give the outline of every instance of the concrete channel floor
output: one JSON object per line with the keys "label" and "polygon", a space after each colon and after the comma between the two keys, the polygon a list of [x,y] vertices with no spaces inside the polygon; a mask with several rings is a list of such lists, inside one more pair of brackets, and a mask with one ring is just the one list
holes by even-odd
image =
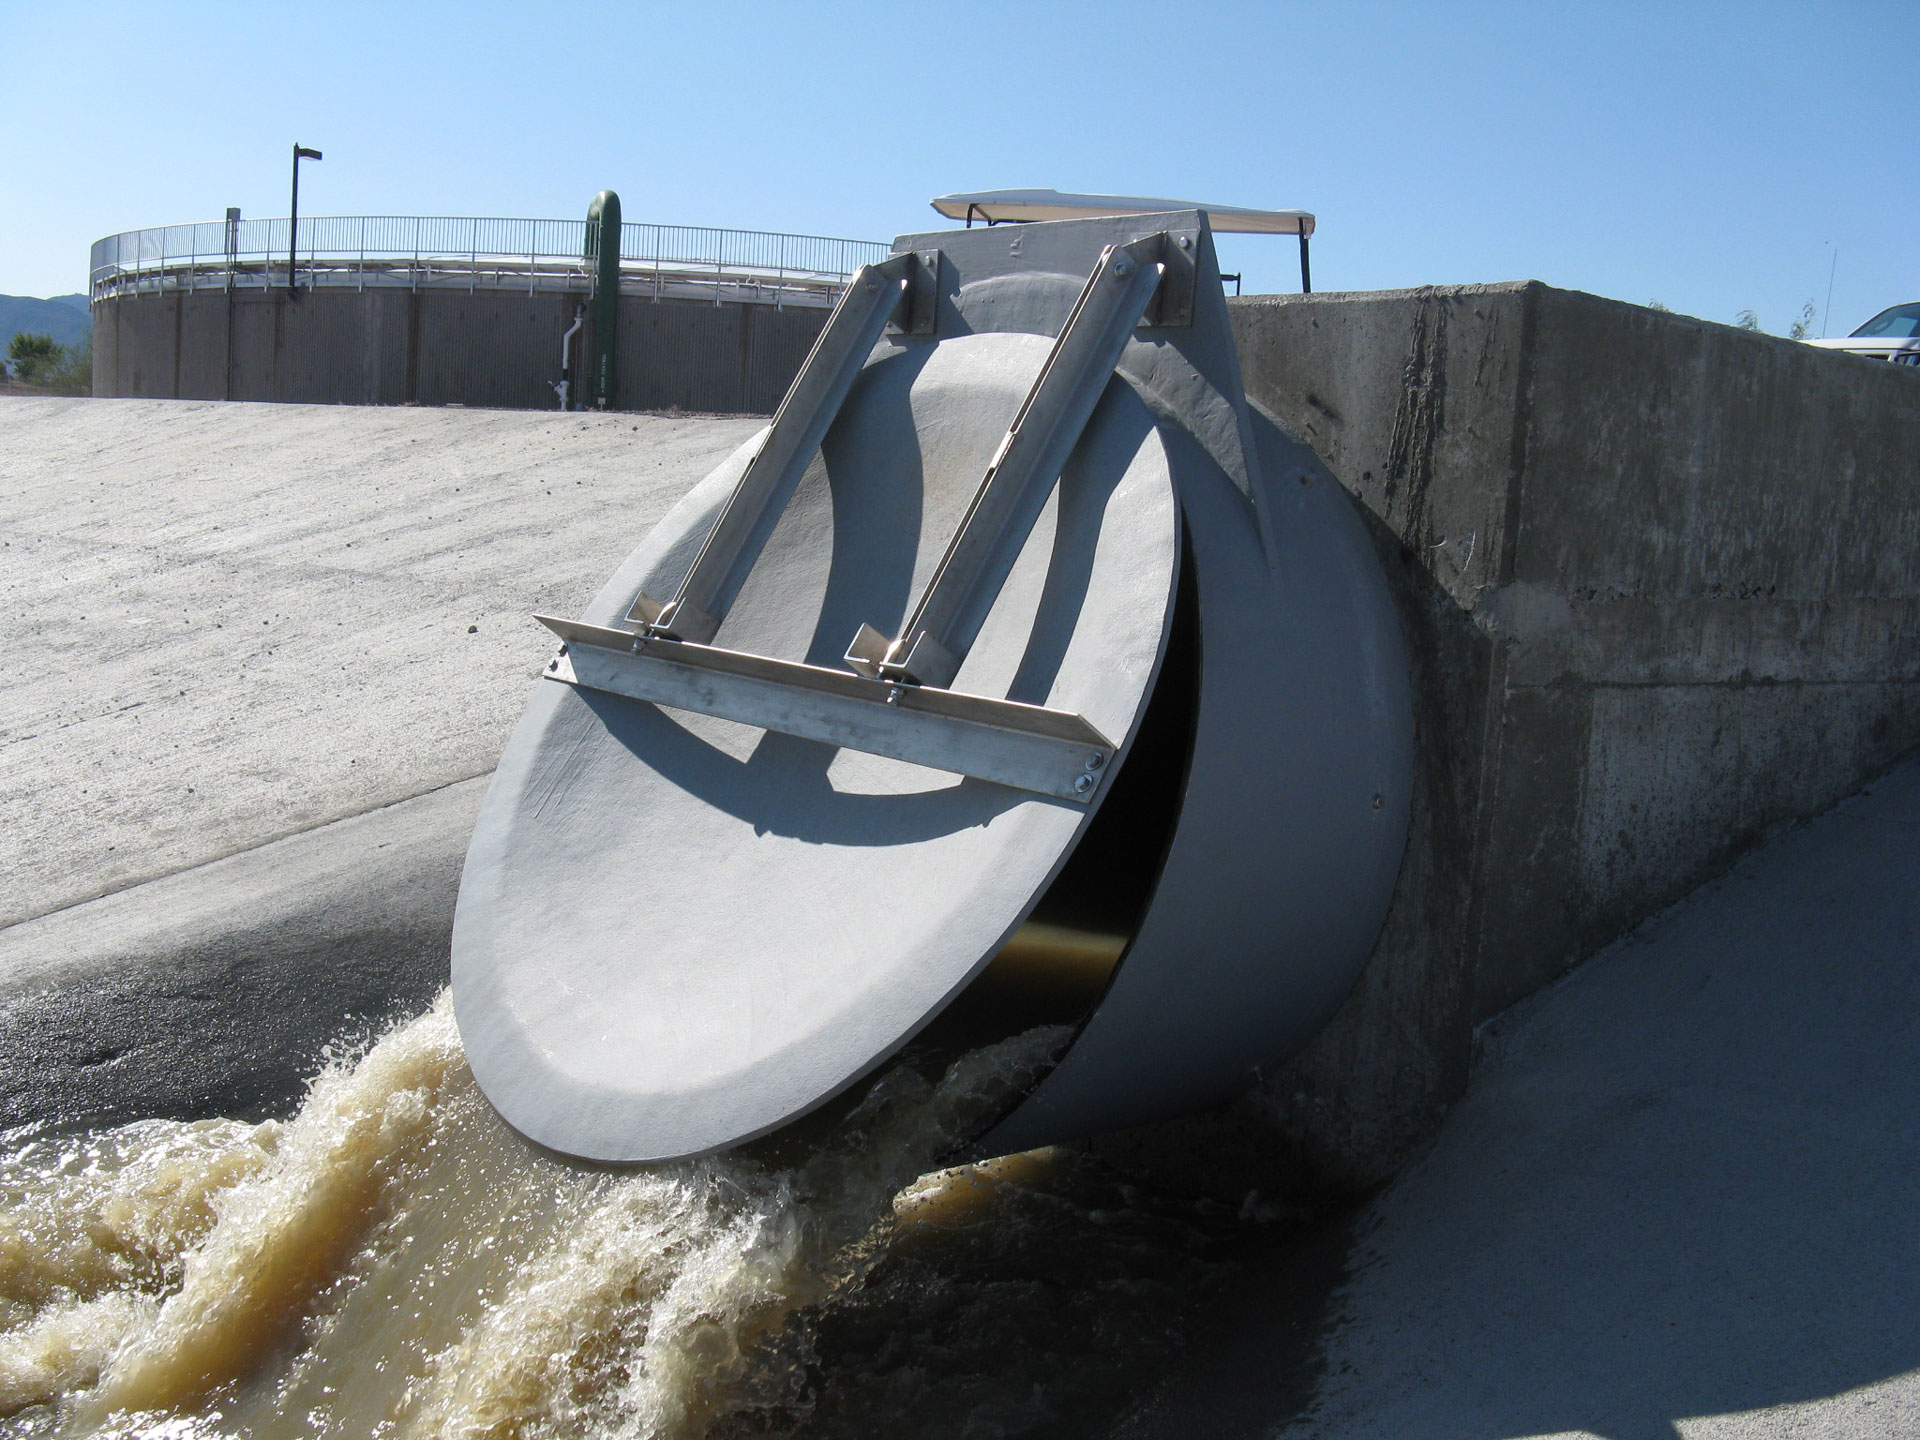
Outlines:
{"label": "concrete channel floor", "polygon": [[1427,1153],[1357,1217],[1344,1280],[1305,1325],[1274,1302],[1325,1257],[1291,1258],[1227,1324],[1217,1348],[1162,1390],[1127,1436],[1267,1436],[1277,1440],[1510,1440],[1546,1436],[1630,1440],[1903,1440],[1920,1434],[1920,761],[1911,761],[1832,811],[1790,831],[1490,1027],[1471,1087]]}

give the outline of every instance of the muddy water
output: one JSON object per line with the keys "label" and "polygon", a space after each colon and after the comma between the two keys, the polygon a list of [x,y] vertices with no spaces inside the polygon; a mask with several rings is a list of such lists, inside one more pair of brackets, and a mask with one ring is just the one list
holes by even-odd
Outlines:
{"label": "muddy water", "polygon": [[931,1075],[902,1065],[798,1154],[737,1155],[624,1172],[581,1167],[533,1149],[504,1128],[471,1082],[446,1001],[320,1077],[297,1116],[280,1124],[150,1122],[24,1144],[0,1164],[0,1409],[0,1427],[25,1435],[226,1437],[996,1435],[1092,1433],[1129,1389],[1131,1371],[1175,1342],[1184,1316],[1242,1238],[1236,1218],[1154,1203],[1052,1151],[923,1176],[939,1157],[1025,1088],[1069,1032],[1048,1027],[974,1051]]}

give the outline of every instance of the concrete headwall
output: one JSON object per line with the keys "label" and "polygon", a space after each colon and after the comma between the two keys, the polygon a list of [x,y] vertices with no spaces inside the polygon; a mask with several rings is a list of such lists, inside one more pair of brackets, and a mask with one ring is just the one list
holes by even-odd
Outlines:
{"label": "concrete headwall", "polygon": [[1920,376],[1882,363],[1530,283],[1395,292],[1246,298],[1232,306],[1249,394],[1303,436],[1365,507],[1400,587],[1418,669],[1420,774],[1412,842],[1389,927],[1357,991],[1311,1049],[1249,1102],[1333,1178],[1363,1184],[1387,1175],[1464,1082],[1475,1027],[1723,868],[1772,826],[1819,812],[1920,744]]}
{"label": "concrete headwall", "polygon": [[[94,304],[94,394],[99,397],[256,400],[304,403],[460,405],[494,408],[556,409],[562,339],[584,297],[572,293],[378,287],[361,290],[322,287],[292,299],[285,290],[201,290],[118,296]],[[622,295],[620,299],[616,409],[771,414],[830,312],[825,308]],[[583,399],[591,316],[573,349],[576,406]]]}

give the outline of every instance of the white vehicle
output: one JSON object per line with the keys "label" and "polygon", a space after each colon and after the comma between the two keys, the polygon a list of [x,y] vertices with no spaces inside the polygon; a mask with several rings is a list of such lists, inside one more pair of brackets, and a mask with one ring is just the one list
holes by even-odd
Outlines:
{"label": "white vehicle", "polygon": [[1873,317],[1847,337],[1810,341],[1814,345],[1920,368],[1920,301],[1892,307]]}

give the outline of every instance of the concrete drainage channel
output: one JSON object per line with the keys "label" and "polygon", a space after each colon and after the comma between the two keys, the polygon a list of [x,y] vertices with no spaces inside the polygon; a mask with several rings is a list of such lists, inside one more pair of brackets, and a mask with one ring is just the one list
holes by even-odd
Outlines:
{"label": "concrete drainage channel", "polygon": [[[1174,1373],[1162,1320],[1227,1287],[1267,1363],[1291,1354],[1293,1379],[1215,1429],[1256,1433],[1314,1391],[1313,1352],[1276,1337],[1278,1293],[1308,1336],[1339,1245],[1302,1241],[1295,1196],[1359,1191],[1393,1173],[1463,1084],[1474,1026],[1721,868],[1768,827],[1822,810],[1910,749],[1919,733],[1912,626],[1865,621],[1912,614],[1914,549],[1878,543],[1914,517],[1907,489],[1920,387],[1843,358],[1534,286],[1250,303],[1232,310],[1249,395],[1292,424],[1353,494],[1409,643],[1418,741],[1406,782],[1410,844],[1373,958],[1339,1012],[1300,1055],[1223,1110],[957,1173],[964,1181],[909,1183],[957,1142],[938,1075],[878,1096],[857,1118],[900,1176],[812,1170],[810,1231],[853,1248],[794,1257],[791,1311],[724,1284],[708,1310],[766,1362],[736,1374],[718,1419],[685,1386],[697,1332],[677,1328],[692,1271],[649,1281],[659,1342],[618,1413],[829,1435],[884,1423],[944,1434],[942,1414],[998,1415],[1004,1433],[1063,1434],[1060,1405],[1103,1434],[1141,1394],[1125,1372],[1061,1382],[1100,1348],[1101,1317],[1124,1314],[1118,1368]],[[4,782],[26,890],[4,932],[9,1114],[63,1131],[141,1116],[292,1115],[305,1075],[338,1029],[419,1009],[441,985],[460,855],[496,748],[546,656],[524,639],[491,656],[453,649],[531,609],[593,619],[585,587],[616,568],[626,544],[752,429],[600,416],[563,436],[558,417],[9,401],[9,546],[82,588],[21,637],[46,649],[50,692],[11,695]],[[519,1196],[521,1270],[567,1278],[570,1313],[592,1312],[593,1278],[626,1287],[640,1272],[561,1263],[669,1213],[631,1181],[582,1180],[536,1153],[475,1178],[443,1156],[515,1153],[482,1100],[445,1068],[450,1022],[430,1016],[403,1029],[278,1131],[274,1162],[222,1151],[241,1170],[339,1180],[352,1166],[352,1123],[323,1145],[319,1116],[379,1115],[383,1135],[417,1123],[424,1148],[365,1161],[380,1196],[351,1265],[394,1284],[397,1237],[436,1207],[486,1231],[489,1195]],[[264,1416],[265,1397],[163,1346],[164,1326],[115,1341],[147,1357],[103,1394]],[[526,1346],[590,1343],[520,1306],[512,1329],[417,1337],[420,1373],[445,1374],[454,1343],[494,1404]],[[364,665],[365,637],[267,632],[234,666],[225,627],[241,610],[344,620],[425,667],[405,706],[358,718],[394,673]],[[754,1185],[788,1157],[746,1156],[685,1246],[712,1259],[793,1212]],[[329,761],[334,736],[377,721],[392,763],[371,781]],[[193,670],[154,629],[174,609],[151,589],[177,569],[182,633],[219,625]],[[295,720],[253,752],[188,743],[210,724],[243,736],[248,705]],[[1592,417],[1643,414],[1649,433],[1737,436],[1674,457]],[[421,483],[415,438],[448,449],[396,527],[383,486]],[[1807,402],[1789,414],[1715,378],[1758,371]],[[217,810],[222,784],[297,797],[286,811]],[[876,1336],[890,1328],[954,1359],[930,1378]],[[426,1385],[406,1423],[425,1434],[467,1402]],[[282,1383],[325,1386],[346,1361],[316,1348]],[[1649,528],[1678,505],[1697,518],[1684,545],[1653,545]],[[545,536],[572,516],[598,554],[555,557]],[[415,577],[418,626],[391,623],[393,576]],[[270,426],[280,438],[277,473],[241,474]],[[248,524],[248,486],[270,529],[236,548],[222,527]],[[71,811],[45,805],[49,774],[88,796]],[[1149,1297],[1136,1311],[1102,1283],[1118,1272]],[[144,453],[103,451],[103,428],[141,437]],[[106,865],[126,878],[115,894],[83,899]],[[633,457],[664,452],[678,468],[657,482]],[[97,668],[61,664],[81,639],[105,657]],[[884,1212],[893,1239],[862,1251],[860,1236]],[[54,1393],[92,1393],[78,1374],[43,1377]],[[1830,479],[1816,502],[1800,495],[1813,460]],[[621,503],[632,523],[604,536],[604,514]],[[603,464],[577,465],[579,443],[605,446]]]}
{"label": "concrete drainage channel", "polygon": [[[578,620],[542,617],[563,641],[505,753],[470,849],[451,948],[455,1010],[478,1083],[515,1129],[560,1152],[611,1163],[677,1159],[727,1149],[775,1132],[845,1095],[896,1055],[932,1044],[963,1010],[965,1049],[1053,1025],[1064,1032],[1034,1091],[961,1149],[992,1157],[1218,1105],[1297,1049],[1338,1005],[1377,937],[1405,845],[1412,721],[1405,650],[1380,564],[1352,507],[1311,454],[1245,405],[1206,216],[1190,212],[1042,224],[1012,248],[988,230],[903,237],[890,261],[859,270],[768,432],[714,470],[628,559]],[[1061,974],[1076,971],[1083,996],[1064,1004]]]}

